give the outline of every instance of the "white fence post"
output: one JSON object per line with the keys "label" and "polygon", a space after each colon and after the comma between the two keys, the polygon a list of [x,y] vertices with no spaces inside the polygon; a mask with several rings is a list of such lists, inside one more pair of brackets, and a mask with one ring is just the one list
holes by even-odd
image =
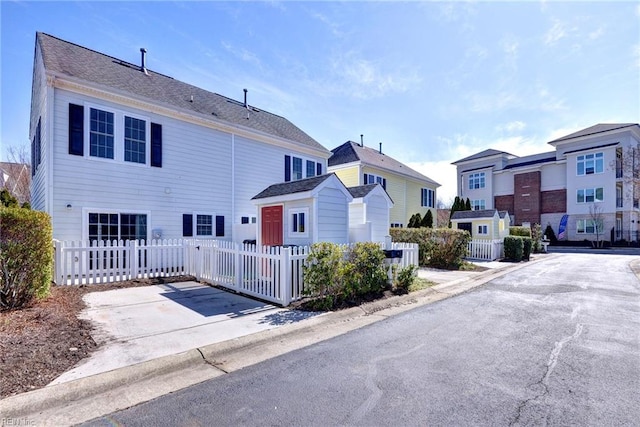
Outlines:
{"label": "white fence post", "polygon": [[127,247],[129,252],[130,269],[129,276],[129,280],[137,277],[138,261],[139,256],[138,255],[138,243],[137,239],[132,241],[128,241]]}
{"label": "white fence post", "polygon": [[286,306],[290,304],[292,297],[292,289],[291,260],[291,248],[283,248],[279,261],[281,263],[280,272],[280,291],[279,293],[282,299],[283,306]]}

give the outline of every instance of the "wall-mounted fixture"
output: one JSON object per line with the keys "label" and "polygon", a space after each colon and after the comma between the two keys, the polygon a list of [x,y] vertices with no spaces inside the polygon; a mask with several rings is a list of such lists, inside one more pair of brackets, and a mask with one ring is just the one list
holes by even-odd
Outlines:
{"label": "wall-mounted fixture", "polygon": [[72,206],[71,204],[67,204],[66,207],[66,208],[68,211],[72,210]]}

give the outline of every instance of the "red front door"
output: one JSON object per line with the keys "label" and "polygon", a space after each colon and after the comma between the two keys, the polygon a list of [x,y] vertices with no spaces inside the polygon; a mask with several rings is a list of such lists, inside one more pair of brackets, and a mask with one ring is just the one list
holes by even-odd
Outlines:
{"label": "red front door", "polygon": [[283,244],[283,206],[270,206],[262,208],[262,234],[261,232],[262,245],[274,246]]}

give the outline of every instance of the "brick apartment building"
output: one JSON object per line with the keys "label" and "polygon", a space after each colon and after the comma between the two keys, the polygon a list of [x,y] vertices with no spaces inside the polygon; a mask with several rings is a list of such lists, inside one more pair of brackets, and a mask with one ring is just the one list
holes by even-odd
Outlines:
{"label": "brick apartment building", "polygon": [[595,236],[597,226],[603,240],[620,241],[638,241],[640,213],[640,125],[629,124],[598,124],[549,142],[554,147],[553,151],[521,157],[491,148],[452,163],[457,167],[458,196],[471,199],[473,209],[495,209],[509,211],[512,224],[538,223],[544,228],[550,224],[557,235],[564,229],[562,239],[567,240],[592,240]]}

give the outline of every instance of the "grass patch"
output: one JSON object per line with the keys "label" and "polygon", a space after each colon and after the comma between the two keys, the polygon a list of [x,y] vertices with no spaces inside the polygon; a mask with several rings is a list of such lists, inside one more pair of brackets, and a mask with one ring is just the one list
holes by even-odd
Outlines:
{"label": "grass patch", "polygon": [[411,286],[409,288],[409,292],[414,292],[428,288],[435,285],[435,283],[423,278],[417,277],[416,277],[413,282]]}

